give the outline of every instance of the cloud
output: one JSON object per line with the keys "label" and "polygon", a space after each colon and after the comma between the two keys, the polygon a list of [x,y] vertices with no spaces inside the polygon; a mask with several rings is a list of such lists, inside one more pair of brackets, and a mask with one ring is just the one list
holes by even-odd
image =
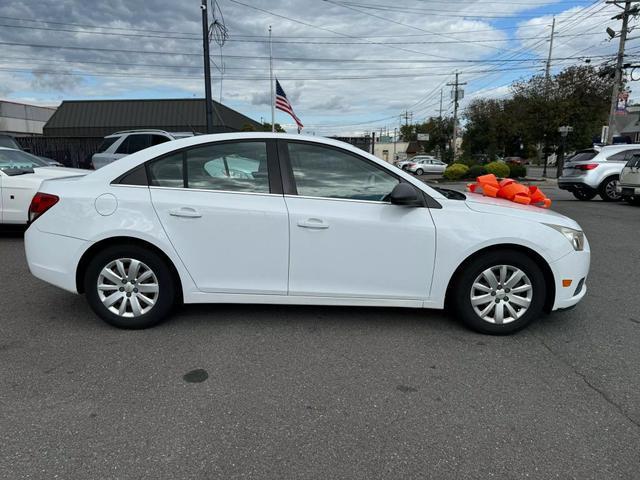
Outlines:
{"label": "cloud", "polygon": [[[448,89],[457,69],[468,93],[461,106],[475,95],[504,95],[511,80],[541,71],[546,53],[551,12],[556,12],[558,21],[554,57],[572,57],[574,52],[594,44],[583,53],[599,56],[616,50],[614,43],[602,43],[604,27],[620,28],[604,15],[616,7],[595,5],[590,15],[582,15],[590,5],[573,6],[559,0],[542,0],[538,2],[500,2],[474,1],[440,4],[407,0],[400,5],[377,2],[367,9],[313,0],[238,0],[276,15],[249,8],[229,0],[220,0],[230,37],[222,49],[212,42],[212,56],[218,64],[223,53],[222,100],[253,118],[270,117],[270,95],[267,32],[270,24],[273,29],[274,70],[301,120],[319,134],[366,131],[382,126],[397,127],[401,111],[409,110],[417,120],[438,113],[442,89],[445,111],[452,109]],[[203,96],[200,10],[198,1],[180,2],[173,0],[115,0],[111,2],[88,2],[80,0],[4,0],[0,6],[0,16],[23,20],[2,20],[3,24],[29,28],[0,28],[0,42],[75,47],[66,49],[3,45],[3,63],[0,69],[0,95],[16,100],[25,99],[53,103],[72,98],[138,98]],[[212,70],[214,99],[220,96],[221,73]],[[495,62],[507,58],[534,58],[538,62]],[[554,69],[569,65],[571,60],[554,60]],[[280,111],[276,120],[284,124],[291,120]],[[281,17],[291,17],[316,28]],[[376,4],[390,10],[378,10]]]}

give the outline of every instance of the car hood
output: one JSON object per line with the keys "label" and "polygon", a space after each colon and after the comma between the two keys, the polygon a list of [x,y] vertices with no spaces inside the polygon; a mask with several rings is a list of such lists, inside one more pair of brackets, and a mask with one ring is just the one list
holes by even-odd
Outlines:
{"label": "car hood", "polygon": [[472,210],[482,213],[486,213],[517,218],[521,220],[528,220],[536,222],[559,225],[581,230],[577,222],[555,211],[535,206],[519,204],[505,199],[488,197],[481,194],[466,192],[466,205]]}

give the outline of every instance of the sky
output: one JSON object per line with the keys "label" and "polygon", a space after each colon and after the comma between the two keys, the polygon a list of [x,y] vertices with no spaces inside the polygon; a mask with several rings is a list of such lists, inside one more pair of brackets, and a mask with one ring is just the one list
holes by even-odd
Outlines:
{"label": "sky", "polygon": [[[268,28],[272,28],[273,68],[306,132],[318,135],[354,135],[398,128],[406,111],[414,123],[439,114],[441,90],[444,114],[452,113],[451,84],[457,71],[465,93],[460,114],[472,99],[480,97],[502,98],[509,95],[511,82],[544,72],[553,15],[556,21],[551,67],[552,73],[573,64],[613,62],[619,39],[610,40],[605,31],[607,25],[618,32],[621,22],[610,18],[621,10],[600,0],[400,0],[392,3],[384,0],[220,0],[208,8],[209,22],[213,23],[211,41],[213,98],[257,120],[271,121]],[[0,4],[0,98],[42,105],[58,105],[62,100],[131,98],[188,98],[204,96],[202,40],[201,0],[111,0],[102,2],[81,0],[3,0]],[[283,112],[276,111],[276,122],[295,132],[294,122]],[[631,33],[627,48],[630,58],[640,53],[640,45]],[[223,45],[219,46],[220,37],[227,37]]]}

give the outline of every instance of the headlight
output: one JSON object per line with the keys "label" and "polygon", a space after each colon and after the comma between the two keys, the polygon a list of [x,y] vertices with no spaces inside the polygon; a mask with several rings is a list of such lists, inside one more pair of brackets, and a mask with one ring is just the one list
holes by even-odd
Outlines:
{"label": "headlight", "polygon": [[558,225],[548,224],[544,224],[547,226],[552,228],[562,234],[571,244],[575,251],[580,251],[584,250],[584,246],[585,240],[584,232],[567,227],[562,226]]}

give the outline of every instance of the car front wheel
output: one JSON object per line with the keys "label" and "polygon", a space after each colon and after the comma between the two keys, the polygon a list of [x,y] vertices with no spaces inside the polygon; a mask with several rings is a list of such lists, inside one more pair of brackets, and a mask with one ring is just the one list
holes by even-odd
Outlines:
{"label": "car front wheel", "polygon": [[612,202],[621,200],[621,194],[618,190],[619,180],[618,176],[608,178],[600,185],[599,190],[599,194],[602,200]]}
{"label": "car front wheel", "polygon": [[90,262],[86,271],[84,286],[88,302],[95,313],[108,323],[119,328],[136,329],[146,328],[156,325],[167,317],[176,301],[176,286],[172,273],[164,260],[154,252],[137,246],[113,246],[99,252]]}
{"label": "car front wheel", "polygon": [[539,266],[529,257],[521,252],[506,250],[491,252],[472,260],[459,275],[452,293],[453,307],[457,317],[470,328],[479,332],[498,335],[513,333],[525,327],[542,314],[546,293],[544,276]]}

